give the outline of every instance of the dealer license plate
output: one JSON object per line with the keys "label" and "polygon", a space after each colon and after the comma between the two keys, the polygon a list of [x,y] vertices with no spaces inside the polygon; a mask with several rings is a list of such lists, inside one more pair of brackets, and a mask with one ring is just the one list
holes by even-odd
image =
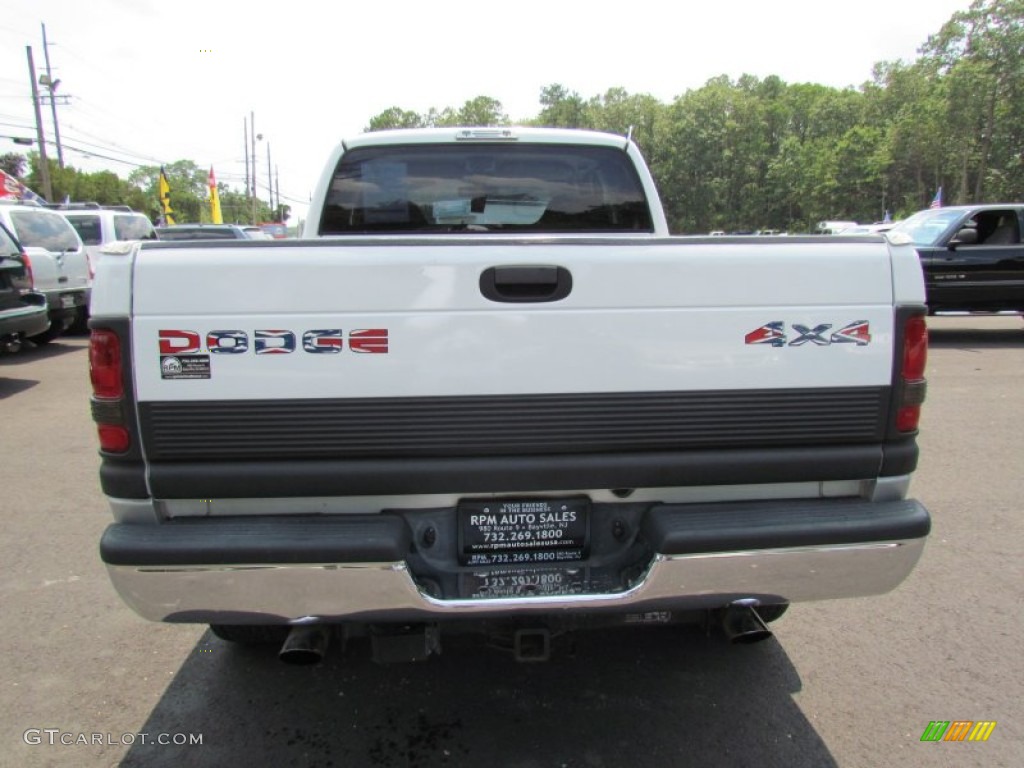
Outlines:
{"label": "dealer license plate", "polygon": [[567,499],[496,499],[463,501],[459,505],[459,560],[464,565],[519,564],[553,563],[580,560],[588,556],[590,499],[576,497]]}

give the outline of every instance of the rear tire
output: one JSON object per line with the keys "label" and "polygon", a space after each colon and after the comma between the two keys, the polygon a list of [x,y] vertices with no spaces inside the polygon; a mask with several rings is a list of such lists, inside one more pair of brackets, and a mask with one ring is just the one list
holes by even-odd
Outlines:
{"label": "rear tire", "polygon": [[51,322],[49,329],[38,335],[30,337],[28,340],[39,346],[46,345],[58,337],[64,332],[63,323],[56,323]]}
{"label": "rear tire", "polygon": [[87,308],[83,306],[76,309],[75,318],[67,330],[68,334],[81,335],[89,332],[88,323],[89,316]]}
{"label": "rear tire", "polygon": [[290,628],[286,626],[272,625],[225,625],[211,624],[210,628],[213,634],[223,640],[242,645],[280,645],[284,643]]}

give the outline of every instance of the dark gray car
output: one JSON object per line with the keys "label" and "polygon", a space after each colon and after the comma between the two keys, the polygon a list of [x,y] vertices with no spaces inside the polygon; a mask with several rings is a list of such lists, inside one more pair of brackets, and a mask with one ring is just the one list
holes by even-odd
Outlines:
{"label": "dark gray car", "polygon": [[32,277],[20,246],[8,230],[0,223],[0,352],[15,352],[19,350],[25,338],[42,334],[50,327],[48,315],[45,295],[32,290]]}

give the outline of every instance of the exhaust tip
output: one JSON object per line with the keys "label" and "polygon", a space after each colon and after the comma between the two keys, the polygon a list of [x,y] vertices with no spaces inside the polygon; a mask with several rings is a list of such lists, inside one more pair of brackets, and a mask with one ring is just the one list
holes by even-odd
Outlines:
{"label": "exhaust tip", "polygon": [[279,659],[283,662],[291,665],[302,666],[314,665],[322,662],[329,642],[330,636],[327,628],[322,625],[295,626],[290,632],[279,652]]}
{"label": "exhaust tip", "polygon": [[771,638],[773,634],[752,603],[740,602],[731,604],[724,609],[722,619],[722,627],[729,642],[733,644],[753,644]]}

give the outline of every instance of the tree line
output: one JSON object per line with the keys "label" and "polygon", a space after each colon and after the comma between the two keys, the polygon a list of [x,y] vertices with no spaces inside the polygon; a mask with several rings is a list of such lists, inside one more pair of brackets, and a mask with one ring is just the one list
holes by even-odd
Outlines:
{"label": "tree line", "polygon": [[[789,84],[774,76],[716,77],[665,104],[652,96],[614,88],[589,98],[556,83],[540,89],[540,113],[520,124],[600,130],[632,135],[645,154],[659,189],[673,233],[767,229],[812,232],[817,221],[834,219],[874,222],[888,214],[899,219],[927,206],[941,187],[945,204],[1023,200],[1024,191],[1024,0],[974,0],[967,10],[955,13],[922,47],[914,62],[880,62],[874,66],[871,79],[857,88],[840,89],[808,83]],[[138,168],[125,181],[110,172],[88,174],[50,164],[55,198],[126,204],[157,217],[157,167]],[[499,99],[480,95],[459,107],[432,108],[424,114],[394,106],[371,118],[365,130],[438,126],[483,126],[512,124]],[[206,171],[187,159],[166,165],[177,221],[201,221],[208,216]],[[224,221],[250,221],[252,198],[219,185]],[[27,184],[38,189],[38,156],[32,153]],[[273,212],[260,202],[258,220],[271,220],[288,211]],[[20,155],[0,157],[0,167]]]}
{"label": "tree line", "polygon": [[[633,135],[650,163],[673,232],[770,229],[812,232],[817,221],[830,219],[878,221],[887,214],[899,219],[928,206],[941,187],[945,204],[1024,200],[1024,0],[975,0],[968,10],[956,13],[925,43],[915,61],[876,63],[870,80],[858,88],[837,89],[813,84],[787,84],[777,77],[716,77],[667,104],[647,94],[632,94],[619,87],[588,98],[557,83],[540,90],[540,113],[526,125],[592,129]],[[395,106],[371,118],[366,130],[434,126],[511,124],[499,100],[482,95],[457,108],[432,109],[422,114]]]}
{"label": "tree line", "polygon": [[[84,172],[69,166],[62,168],[50,159],[48,164],[54,203],[67,199],[77,202],[93,202],[103,205],[126,205],[149,216],[155,223],[162,214],[158,193],[159,166],[144,166],[134,169],[125,180],[110,171]],[[164,166],[171,190],[171,204],[176,223],[209,223],[211,219],[207,170],[190,160],[179,160]],[[217,185],[223,220],[228,223],[253,223],[253,201],[251,196],[231,189],[221,181]],[[30,153],[28,157],[15,153],[0,154],[0,169],[19,179],[38,193],[41,188],[38,153]],[[256,222],[285,221],[290,217],[290,205],[280,205],[274,211],[265,200],[256,200]]]}

